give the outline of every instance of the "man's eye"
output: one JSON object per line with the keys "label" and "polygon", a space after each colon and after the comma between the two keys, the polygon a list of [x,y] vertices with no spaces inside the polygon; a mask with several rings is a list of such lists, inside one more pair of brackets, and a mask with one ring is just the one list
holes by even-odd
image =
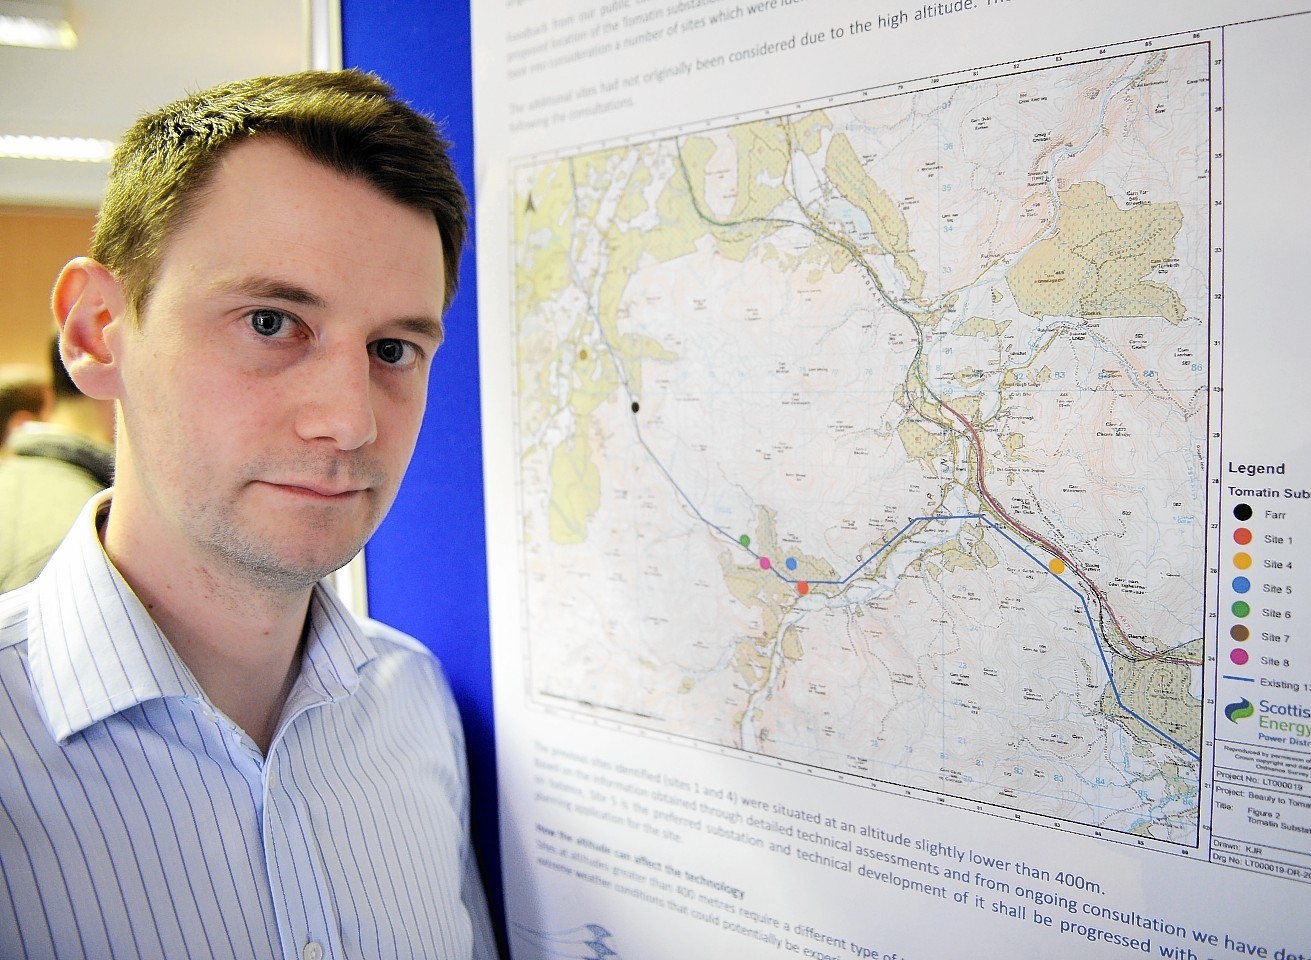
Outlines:
{"label": "man's eye", "polygon": [[288,334],[293,322],[291,317],[280,311],[268,309],[261,309],[252,312],[249,316],[251,326],[254,331],[264,337],[273,337]]}
{"label": "man's eye", "polygon": [[412,344],[402,340],[388,338],[376,341],[373,347],[375,356],[384,363],[390,365],[400,365],[414,361],[417,357],[417,348]]}

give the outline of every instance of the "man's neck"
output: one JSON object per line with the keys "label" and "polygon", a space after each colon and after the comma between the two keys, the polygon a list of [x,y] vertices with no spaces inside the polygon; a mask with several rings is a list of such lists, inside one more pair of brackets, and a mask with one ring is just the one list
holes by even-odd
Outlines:
{"label": "man's neck", "polygon": [[142,549],[114,527],[111,519],[102,526],[101,537],[107,553],[214,705],[226,715],[267,755],[292,686],[299,674],[312,587],[290,594],[279,591],[262,591],[237,578],[223,578],[202,567],[172,566],[156,562],[158,554]]}

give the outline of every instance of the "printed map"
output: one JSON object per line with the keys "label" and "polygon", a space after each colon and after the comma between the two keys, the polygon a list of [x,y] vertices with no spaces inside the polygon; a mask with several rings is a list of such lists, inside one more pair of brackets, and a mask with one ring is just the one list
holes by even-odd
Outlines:
{"label": "printed map", "polygon": [[520,164],[515,170],[514,279],[518,452],[529,695],[539,704],[921,792],[1171,843],[1197,844],[1208,429],[1211,190],[1210,46],[1201,44],[1072,62],[1057,59],[871,93],[862,99]]}

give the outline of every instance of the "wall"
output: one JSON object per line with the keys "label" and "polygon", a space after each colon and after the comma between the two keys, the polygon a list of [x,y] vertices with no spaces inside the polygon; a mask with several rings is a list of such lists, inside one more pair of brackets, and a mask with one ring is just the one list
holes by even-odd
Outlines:
{"label": "wall", "polygon": [[94,223],[94,212],[89,210],[17,208],[0,208],[0,364],[21,363],[45,364],[47,340],[54,327],[49,304],[50,291],[60,268],[68,259],[86,253]]}

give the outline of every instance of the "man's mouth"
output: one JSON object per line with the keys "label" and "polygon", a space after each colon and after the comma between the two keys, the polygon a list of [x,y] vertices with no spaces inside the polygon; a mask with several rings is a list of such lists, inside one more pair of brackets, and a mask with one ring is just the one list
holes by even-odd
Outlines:
{"label": "man's mouth", "polygon": [[278,481],[258,481],[261,483],[295,495],[328,500],[337,499],[348,499],[353,495],[361,493],[368,488],[353,484],[334,484],[308,480],[280,480]]}

